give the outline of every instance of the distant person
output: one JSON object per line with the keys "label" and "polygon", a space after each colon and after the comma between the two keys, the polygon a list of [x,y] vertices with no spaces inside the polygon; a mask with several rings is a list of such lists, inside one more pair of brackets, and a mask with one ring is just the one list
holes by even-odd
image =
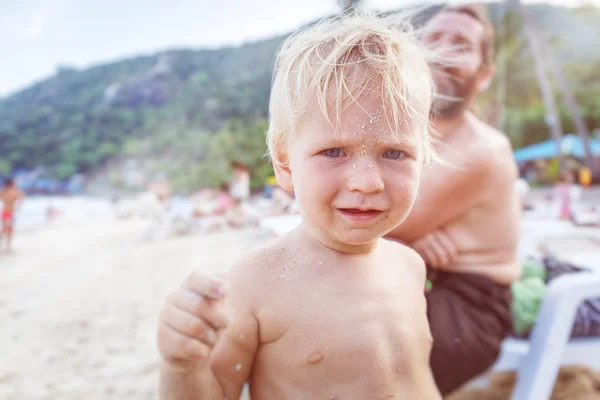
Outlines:
{"label": "distant person", "polygon": [[14,228],[14,224],[15,212],[18,204],[25,198],[25,194],[16,185],[14,178],[9,178],[0,192],[0,200],[2,201],[3,207],[1,216],[2,218],[2,228],[0,232],[0,253],[3,249],[7,252],[12,252],[12,240]]}
{"label": "distant person", "polygon": [[229,225],[236,228],[240,228],[246,225],[248,219],[243,204],[247,201],[250,196],[250,169],[242,163],[238,161],[233,161],[231,165],[232,169],[232,177],[229,185],[231,198],[233,199],[234,204],[227,217]]}
{"label": "distant person", "polygon": [[147,186],[147,191],[153,194],[162,205],[167,209],[169,208],[172,195],[172,190],[170,182],[166,180],[157,180],[150,182]]}
{"label": "distant person", "polygon": [[220,190],[217,195],[216,199],[217,205],[213,213],[215,215],[221,215],[225,214],[231,210],[234,205],[233,200],[230,194],[229,186],[226,182],[220,185]]}
{"label": "distant person", "polygon": [[232,164],[232,168],[233,172],[230,184],[230,193],[233,199],[234,199],[238,202],[242,202],[248,199],[250,195],[250,172],[249,168],[240,162],[234,161]]}
{"label": "distant person", "polygon": [[289,193],[279,186],[274,186],[271,199],[272,197],[273,204],[275,208],[275,213],[287,213],[291,211],[291,208],[294,203],[294,198]]}
{"label": "distant person", "polygon": [[55,219],[58,214],[58,209],[57,209],[51,204],[50,203],[46,209],[46,218],[47,222],[51,222]]}
{"label": "distant person", "polygon": [[426,316],[424,263],[413,249],[381,238],[405,219],[416,200],[422,167],[431,156],[428,116],[432,97],[432,82],[423,49],[410,33],[398,28],[401,22],[396,14],[385,19],[360,15],[347,15],[318,23],[287,39],[278,55],[270,101],[269,150],[279,185],[289,193],[295,192],[303,218],[301,226],[264,247],[245,255],[232,270],[226,282],[195,272],[169,296],[159,321],[158,347],[162,356],[160,399],[238,399],[245,383],[249,382],[252,399],[375,399],[394,398],[440,400],[429,366],[431,338]]}
{"label": "distant person", "polygon": [[559,204],[559,218],[562,220],[572,220],[573,216],[572,212],[573,196],[573,187],[575,179],[571,170],[566,170],[561,173],[559,182],[554,186],[554,195]]}

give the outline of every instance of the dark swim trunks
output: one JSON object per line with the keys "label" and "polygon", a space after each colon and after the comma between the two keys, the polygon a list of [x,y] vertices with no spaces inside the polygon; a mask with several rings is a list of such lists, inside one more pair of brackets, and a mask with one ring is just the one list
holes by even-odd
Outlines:
{"label": "dark swim trunks", "polygon": [[432,283],[432,289],[426,293],[428,318],[432,335],[434,340],[430,362],[435,381],[442,395],[449,394],[471,379],[483,373],[493,365],[499,355],[501,344],[512,330],[511,302],[512,297],[509,285],[501,285],[486,277],[472,274],[459,274],[436,271],[428,277]]}

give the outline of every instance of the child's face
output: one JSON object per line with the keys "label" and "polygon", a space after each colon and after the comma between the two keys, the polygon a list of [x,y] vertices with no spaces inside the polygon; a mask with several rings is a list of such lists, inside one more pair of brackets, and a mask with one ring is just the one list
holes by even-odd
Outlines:
{"label": "child's face", "polygon": [[385,110],[380,100],[374,99],[349,107],[341,117],[340,127],[335,131],[317,107],[305,116],[295,138],[289,144],[289,168],[282,172],[289,177],[312,235],[335,246],[359,246],[372,244],[403,221],[412,207],[417,194],[421,171],[421,141],[414,128],[393,134],[387,121]]}

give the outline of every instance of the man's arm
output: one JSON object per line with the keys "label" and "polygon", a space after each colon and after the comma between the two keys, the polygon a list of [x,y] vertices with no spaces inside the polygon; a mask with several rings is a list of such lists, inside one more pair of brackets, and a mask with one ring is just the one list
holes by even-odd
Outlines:
{"label": "man's arm", "polygon": [[202,368],[189,371],[178,371],[163,362],[161,366],[160,383],[160,400],[209,400],[238,399],[246,382],[250,376],[254,358],[258,345],[258,321],[253,311],[255,303],[252,291],[256,285],[250,284],[257,279],[252,277],[252,260],[237,264],[232,270],[228,278],[229,288],[225,305],[229,315],[231,316],[229,325],[223,330],[217,332],[219,337],[217,343],[211,353],[209,363]]}
{"label": "man's arm", "polygon": [[423,237],[409,244],[423,259],[428,266],[437,269],[445,269],[452,265],[458,252],[457,248],[450,237],[442,228],[426,235]]}
{"label": "man's arm", "polygon": [[[410,244],[425,260],[430,267],[445,269],[451,265],[458,252],[452,237],[446,233],[459,217],[467,213],[469,209],[475,206],[479,203],[504,201],[506,192],[512,193],[517,175],[510,144],[503,136],[496,137],[493,146],[480,149],[474,154],[478,155],[470,160],[468,168],[464,168],[461,174],[456,174],[455,179],[449,179],[445,173],[452,174],[451,170],[441,171],[441,176],[437,175],[436,181],[441,181],[441,186],[430,185],[424,189],[423,201],[415,206],[416,212],[412,213],[409,217],[414,225],[410,226],[401,225],[395,233],[415,238]],[[426,207],[430,207],[430,217],[425,214]],[[432,209],[437,205],[438,211]],[[500,196],[493,200],[492,196]]]}
{"label": "man's arm", "polygon": [[[172,369],[163,362],[160,369],[160,400],[209,400],[238,399],[243,389],[244,385],[249,379],[258,341],[258,326],[254,318],[250,317],[244,321],[234,320],[230,326],[224,332],[213,352],[210,365],[200,369],[187,372],[182,372]],[[240,318],[239,314],[236,318]]]}
{"label": "man's arm", "polygon": [[436,169],[423,183],[416,202],[411,212],[406,220],[389,235],[410,242],[411,242],[446,225],[476,205],[485,197],[490,180],[491,160],[480,155],[472,158],[468,163],[460,166],[450,165],[446,166],[436,165]]}

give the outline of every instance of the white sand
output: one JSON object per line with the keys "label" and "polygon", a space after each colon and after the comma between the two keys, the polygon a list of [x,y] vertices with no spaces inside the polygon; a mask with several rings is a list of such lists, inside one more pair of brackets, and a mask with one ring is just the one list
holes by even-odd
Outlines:
{"label": "white sand", "polygon": [[[179,284],[192,270],[199,269],[213,273],[224,271],[244,252],[269,240],[257,230],[217,233],[143,243],[138,242],[149,221],[116,221],[95,206],[95,211],[87,216],[81,213],[35,231],[18,232],[15,240],[16,254],[0,257],[0,400],[57,399],[157,399],[158,356],[155,344],[157,315],[168,292]],[[524,239],[524,250],[533,251],[540,235],[562,231],[548,222],[548,226],[525,224],[524,234],[532,237],[531,243]],[[79,200],[72,200],[68,206],[73,210]]]}
{"label": "white sand", "polygon": [[255,230],[238,231],[164,240],[151,243],[141,243],[137,241],[147,225],[147,221],[117,221],[105,216],[81,221],[60,221],[33,232],[19,233],[15,240],[16,253],[0,258],[0,399],[157,399],[158,358],[155,342],[157,316],[166,294],[196,268],[212,273],[226,270],[243,252],[269,239]]}

